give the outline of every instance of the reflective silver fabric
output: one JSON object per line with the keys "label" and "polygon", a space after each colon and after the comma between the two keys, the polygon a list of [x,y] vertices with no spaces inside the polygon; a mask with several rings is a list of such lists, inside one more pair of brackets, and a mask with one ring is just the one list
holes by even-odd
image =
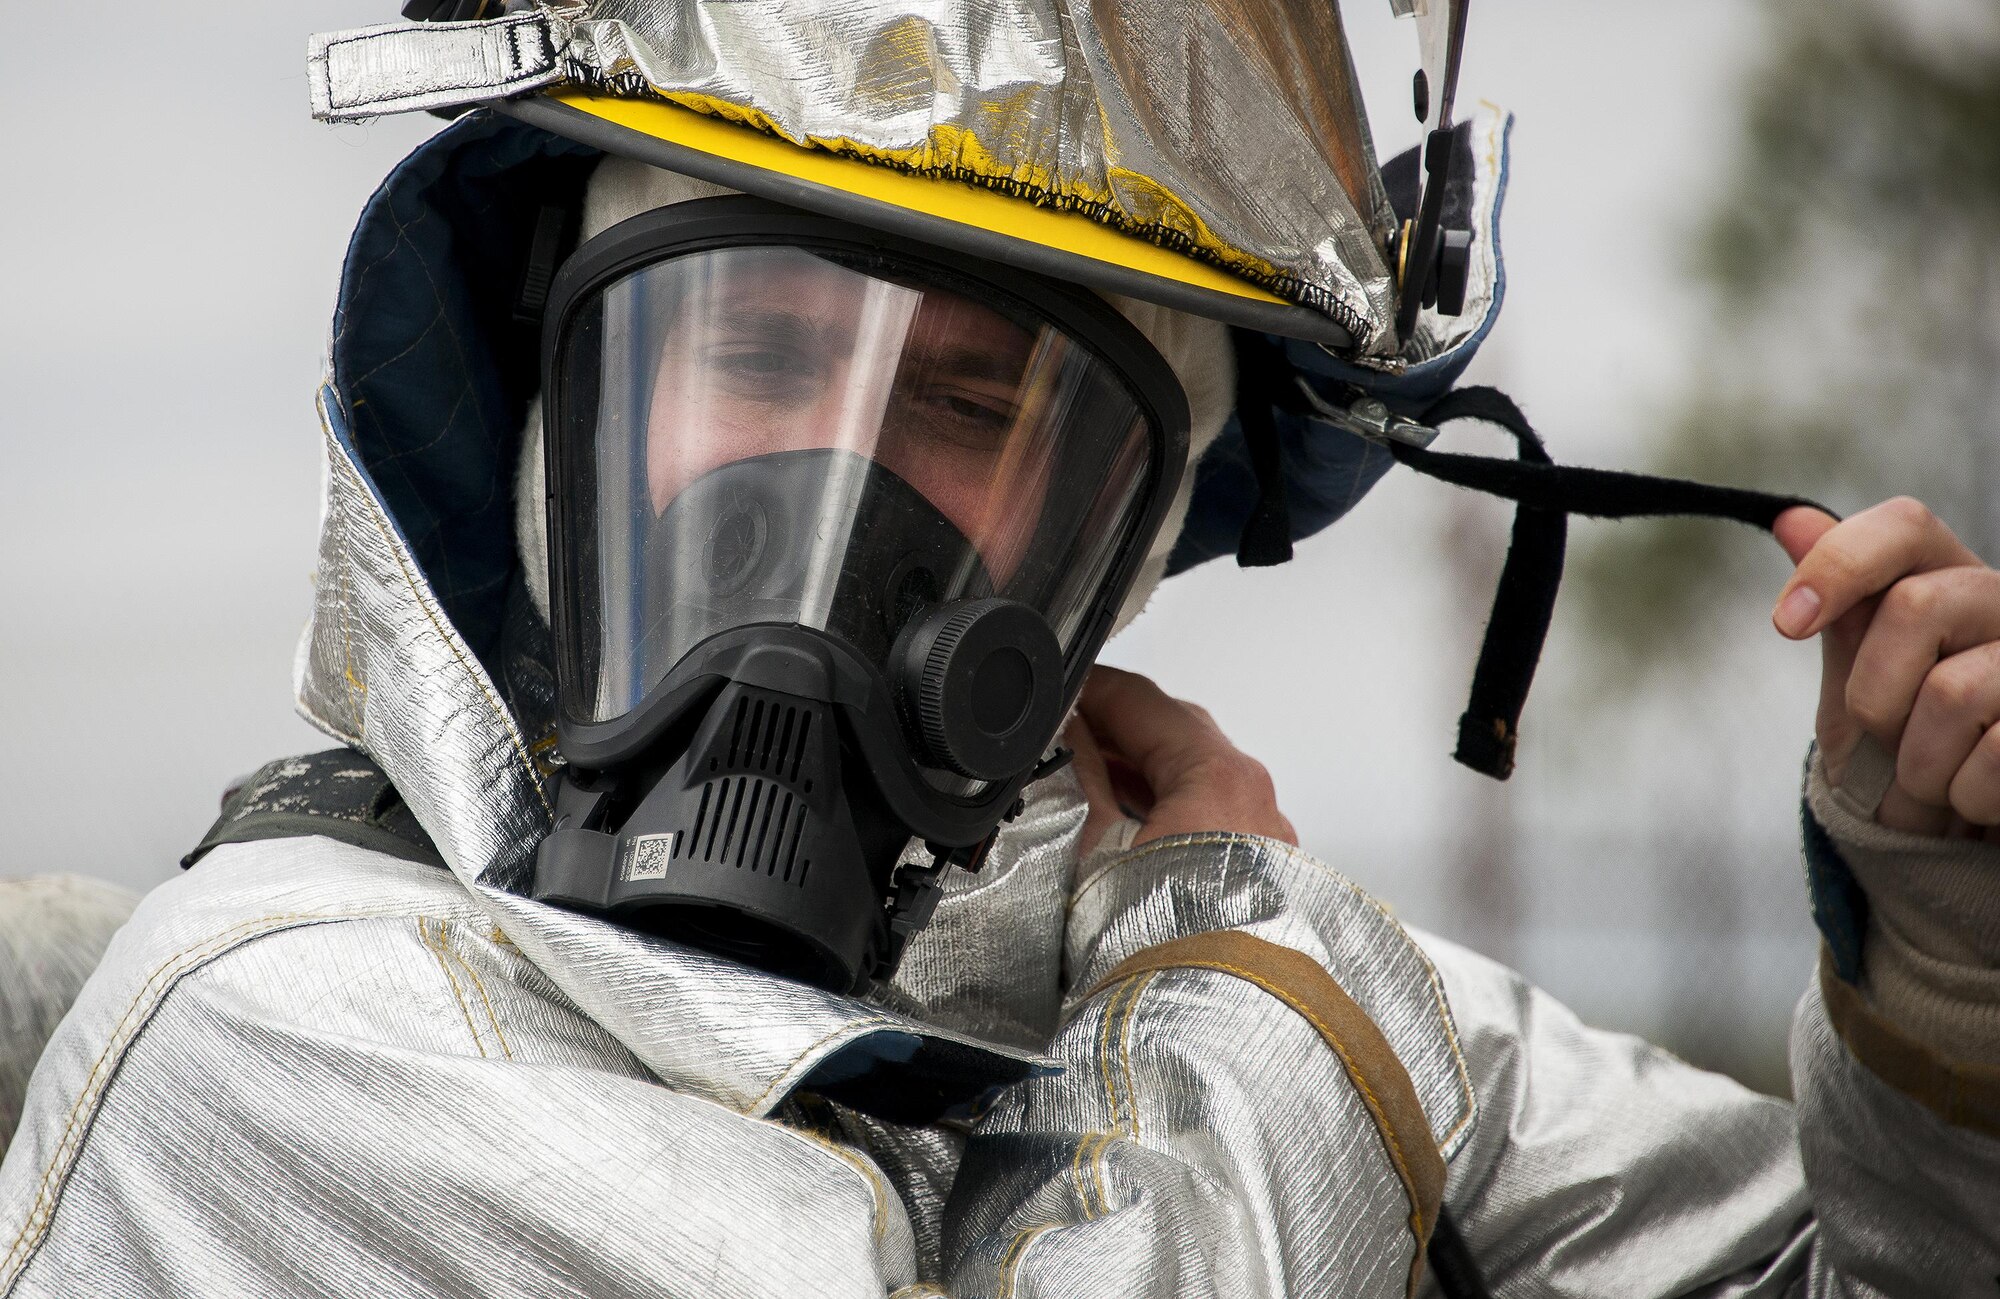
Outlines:
{"label": "reflective silver fabric", "polygon": [[1495,1294],[1778,1296],[1799,1284],[1814,1237],[1813,1209],[1799,1164],[1792,1107],[1688,1066],[1639,1038],[1589,1029],[1563,1006],[1504,967],[1438,937],[1421,936],[1440,973],[1481,1107],[1481,1118],[1448,1168],[1446,1197]]}
{"label": "reflective silver fabric", "polygon": [[919,1018],[1026,1051],[1044,1052],[1055,1034],[1060,1012],[1064,906],[1075,862],[1074,846],[1085,813],[1073,775],[1066,771],[1029,787],[1026,809],[1004,831],[978,875],[950,871],[932,922],[912,938],[885,1001]]}
{"label": "reflective silver fabric", "polygon": [[1187,933],[1236,928],[1304,953],[1322,964],[1380,1028],[1409,1073],[1439,1149],[1450,1159],[1473,1121],[1477,1104],[1437,975],[1422,951],[1376,900],[1311,855],[1256,837],[1220,834],[1162,840],[1122,854],[1080,884],[1071,901],[1066,959],[1074,987],[1088,989],[1131,955]]}
{"label": "reflective silver fabric", "polygon": [[[1376,903],[1322,863],[1275,842],[1226,834],[1165,840],[1093,862],[1090,878],[1071,881],[1081,809],[1073,776],[1046,781],[981,878],[955,880],[942,925],[923,934],[902,983],[876,1001],[831,997],[507,893],[541,816],[534,770],[488,681],[443,618],[330,416],[331,473],[318,607],[301,656],[300,698],[381,760],[451,861],[451,873],[315,838],[225,845],[144,901],[49,1042],[0,1174],[0,1296],[829,1295],[1403,1295],[1414,1250],[1401,1189],[1340,1061],[1287,1004],[1216,970],[1168,970],[1074,996],[1124,955],[1187,933],[1237,926],[1316,958],[1377,1021],[1406,1068],[1447,1164],[1446,1200],[1501,1295],[1981,1294],[1996,1270],[1998,1144],[1945,1126],[1859,1069],[1808,997],[1795,1032],[1799,1114],[1621,1035],[1591,1031],[1509,972],[1437,939],[1416,944]],[[979,1120],[913,1127],[870,1117],[817,1096],[858,1053],[977,1094],[983,1079],[1017,1077],[1043,1053],[1064,1070],[1011,1086]]]}
{"label": "reflective silver fabric", "polygon": [[[909,1218],[875,1165],[802,1129],[765,1121],[664,1085],[490,925],[480,905],[445,873],[315,838],[226,846],[148,897],[52,1042],[30,1100],[34,1115],[0,1169],[0,1294],[78,1296],[883,1294],[914,1278]],[[738,1017],[768,1007],[789,986],[770,981],[754,1006],[732,1005]]]}
{"label": "reflective silver fabric", "polygon": [[1825,1226],[1812,1265],[1812,1294],[1848,1296],[1990,1296],[2000,1289],[2000,1141],[1948,1125],[1916,1102],[1885,1085],[1847,1050],[1829,1023],[1816,981],[1799,1004],[1790,1042],[1799,1105],[1799,1143],[1816,1210]]}
{"label": "reflective silver fabric", "polygon": [[910,172],[972,183],[1090,217],[1215,264],[1337,321],[1367,354],[1393,351],[1394,280],[1381,249],[1396,223],[1380,178],[1337,7],[1314,0],[1219,0],[1199,5],[1146,0],[875,0],[802,9],[792,0],[593,0],[472,24],[385,26],[313,37],[309,66],[314,114],[329,121],[474,102],[550,87],[661,99],[760,128],[796,144],[864,158]]}
{"label": "reflective silver fabric", "polygon": [[[796,1006],[797,985],[656,962],[646,974],[702,994],[647,1002],[646,1060],[490,922],[489,902],[439,871],[317,839],[227,845],[145,902],[50,1044],[19,1140],[0,1169],[0,1295],[875,1295],[925,1281],[952,1295],[1401,1295],[1408,1275],[1407,1209],[1365,1116],[1325,1044],[1279,1002],[1216,972],[1172,971],[1126,982],[1074,1006],[1049,1048],[1067,1073],[1017,1086],[963,1139],[959,1127],[901,1128],[798,1095],[770,1101],[798,1072],[777,1050],[744,1051],[706,1098],[685,1081],[717,1067],[707,1033],[733,1018],[742,1036],[832,1010],[861,1025],[887,1013],[868,1002]],[[1808,1007],[1800,1023],[1810,1152],[1831,1152],[1830,1184],[1815,1225],[1800,1179],[1789,1109],[1694,1070],[1631,1038],[1591,1031],[1501,968],[1433,939],[1427,961],[1369,899],[1302,854],[1261,840],[1171,841],[1118,858],[1077,893],[1069,944],[1093,963],[1152,931],[1233,918],[1313,947],[1409,1054],[1434,1127],[1454,1136],[1447,1199],[1502,1293],[1789,1295],[1816,1269],[1812,1295],[1977,1292],[1864,1284],[1869,1275],[1969,1276],[1993,1173],[1956,1134],[1855,1070]],[[990,885],[988,921],[1029,929],[1061,873],[1038,876],[1020,860]],[[1948,1213],[1958,1254],[1933,1249],[1915,1228],[1874,1226],[1894,1198],[1907,1216]],[[598,996],[644,997],[630,955],[605,945]],[[1921,1152],[1926,1178],[1898,1177],[1902,1149]],[[1477,1118],[1464,1127],[1461,1076],[1477,1090]]]}
{"label": "reflective silver fabric", "polygon": [[125,922],[137,900],[136,894],[105,882],[70,874],[0,880],[0,1153],[4,1153],[18,1123],[29,1077],[46,1042],[96,965],[113,933]]}
{"label": "reflective silver fabric", "polygon": [[297,707],[306,720],[372,757],[385,770],[460,879],[504,886],[523,880],[551,818],[538,772],[518,726],[486,671],[450,623],[383,505],[352,456],[335,395],[325,387],[318,397],[328,463],[313,611],[300,643],[294,674]]}

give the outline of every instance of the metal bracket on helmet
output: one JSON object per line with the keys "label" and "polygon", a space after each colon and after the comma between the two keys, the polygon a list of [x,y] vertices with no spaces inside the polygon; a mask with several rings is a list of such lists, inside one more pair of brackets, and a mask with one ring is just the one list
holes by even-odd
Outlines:
{"label": "metal bracket on helmet", "polygon": [[1438,435],[1438,429],[1397,413],[1378,398],[1361,396],[1345,407],[1331,403],[1301,376],[1294,376],[1296,385],[1318,418],[1331,425],[1380,445],[1399,444],[1420,449],[1428,448]]}

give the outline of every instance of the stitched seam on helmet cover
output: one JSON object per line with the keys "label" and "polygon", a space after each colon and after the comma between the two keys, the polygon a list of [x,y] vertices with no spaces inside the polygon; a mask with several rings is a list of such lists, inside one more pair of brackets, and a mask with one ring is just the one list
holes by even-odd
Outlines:
{"label": "stitched seam on helmet cover", "polygon": [[471,1013],[460,982],[451,970],[449,960],[443,949],[441,937],[434,940],[429,929],[429,917],[418,916],[416,920],[420,941],[436,960],[443,975],[452,992],[472,1041],[481,1058],[488,1058],[488,1053],[474,1024]]}
{"label": "stitched seam on helmet cover", "polygon": [[1442,1149],[1456,1140],[1476,1119],[1477,1100],[1441,978],[1427,953],[1411,938],[1384,904],[1335,870],[1292,845],[1263,836],[1227,832],[1169,836],[1132,849],[1111,861],[1070,893],[1069,906],[1073,910],[1082,897],[1121,868],[1155,854],[1176,848],[1220,844],[1241,844],[1267,850],[1281,850],[1287,860],[1307,866],[1339,886],[1391,924],[1420,962],[1442,1023],[1463,1103],[1458,1121],[1436,1143]]}
{"label": "stitched seam on helmet cover", "polygon": [[[348,523],[344,518],[337,521],[332,499],[333,478],[347,467],[333,436],[326,407],[328,385],[323,385],[316,399],[328,456],[329,480],[326,516],[328,528],[340,528],[340,538],[323,538],[322,566],[316,576],[316,587],[329,579],[324,563],[327,547],[336,555],[331,576],[337,591],[332,603],[336,631],[341,640],[343,656],[342,672],[348,689],[348,705],[357,728],[343,726],[330,719],[308,699],[306,690],[295,689],[295,705],[309,721],[357,750],[364,744],[358,732],[363,716],[361,707],[353,699],[358,688],[365,704],[366,684],[354,671],[351,620],[351,591],[348,583],[351,566],[344,540]],[[303,676],[312,676],[311,657],[314,648],[310,638],[305,648],[306,666]],[[316,637],[316,626],[308,629],[308,638]],[[317,596],[313,623],[317,623]]]}
{"label": "stitched seam on helmet cover", "polygon": [[[349,709],[355,734],[341,736],[356,748],[361,746],[360,732],[365,730],[366,681],[355,669],[354,634],[354,598],[352,582],[351,513],[329,509],[328,517],[338,532],[333,548],[337,556],[335,568],[337,624],[342,646],[342,673],[347,689]],[[324,407],[325,392],[322,388],[322,427],[332,471],[360,488],[358,478],[332,434],[330,422]]]}
{"label": "stitched seam on helmet cover", "polygon": [[148,976],[115,1026],[73,1103],[63,1131],[44,1171],[27,1217],[4,1257],[0,1257],[0,1282],[11,1292],[45,1235],[91,1126],[102,1098],[126,1052],[179,979],[202,964],[256,938],[303,924],[383,917],[398,914],[388,909],[345,913],[283,913],[241,922],[167,958]]}

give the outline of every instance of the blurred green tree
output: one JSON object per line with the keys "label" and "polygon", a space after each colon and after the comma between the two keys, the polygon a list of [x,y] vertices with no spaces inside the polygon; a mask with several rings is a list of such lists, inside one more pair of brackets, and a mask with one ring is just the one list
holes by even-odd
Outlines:
{"label": "blurred green tree", "polygon": [[[2000,7],[1980,0],[1955,5],[1937,0],[1766,0],[1769,41],[1744,84],[1744,135],[1721,200],[1694,239],[1689,271],[1706,285],[1714,310],[1687,400],[1664,421],[1654,465],[1659,471],[1810,495],[1846,512],[1896,493],[1922,498],[1990,561],[2000,561],[2000,189]],[[1719,624],[1770,592],[1772,556],[1711,524],[1672,522],[1583,529],[1572,577],[1575,607],[1618,687],[1704,669]]]}

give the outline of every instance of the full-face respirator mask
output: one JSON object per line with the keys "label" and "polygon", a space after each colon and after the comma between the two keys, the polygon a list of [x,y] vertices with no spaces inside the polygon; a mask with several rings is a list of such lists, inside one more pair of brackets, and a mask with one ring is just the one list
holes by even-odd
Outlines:
{"label": "full-face respirator mask", "polygon": [[557,820],[536,861],[535,896],[830,989],[853,991],[892,974],[906,939],[928,919],[946,868],[974,868],[1029,782],[1061,759],[1054,738],[1168,511],[1187,457],[1188,409],[1172,368],[1134,326],[1092,293],[759,199],[730,196],[687,201],[632,217],[589,240],[562,266],[548,297],[543,354],[551,551],[551,616],[559,679]]}

